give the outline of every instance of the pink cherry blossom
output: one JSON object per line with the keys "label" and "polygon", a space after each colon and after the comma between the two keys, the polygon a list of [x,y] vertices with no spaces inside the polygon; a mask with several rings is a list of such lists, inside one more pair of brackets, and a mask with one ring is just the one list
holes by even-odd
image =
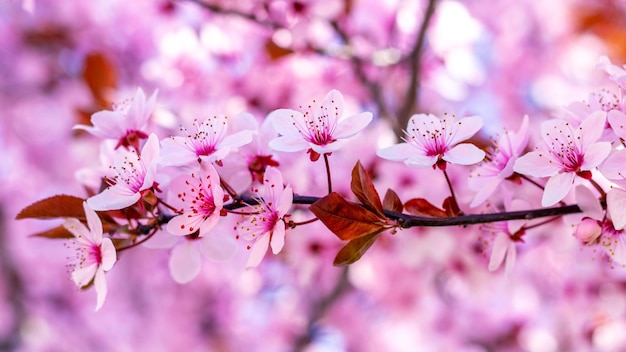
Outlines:
{"label": "pink cherry blossom", "polygon": [[626,266],[626,235],[623,230],[616,229],[610,218],[606,218],[598,220],[586,216],[579,224],[574,235],[584,244],[590,246],[600,246],[611,261],[616,263],[622,266]]}
{"label": "pink cherry blossom", "polygon": [[479,165],[472,173],[468,181],[470,188],[477,192],[470,206],[474,207],[482,203],[490,197],[498,188],[501,184],[503,180],[507,179],[514,175],[513,167],[515,162],[524,150],[528,142],[529,133],[528,132],[528,116],[525,116],[517,133],[506,131],[488,153],[487,160]]}
{"label": "pink cherry blossom", "polygon": [[283,249],[286,226],[285,218],[292,205],[293,199],[293,192],[289,185],[284,187],[281,173],[275,167],[268,167],[265,172],[265,178],[260,190],[256,190],[258,205],[248,207],[245,211],[251,214],[247,218],[237,225],[237,231],[238,235],[249,241],[254,241],[249,258],[247,263],[247,267],[257,267],[265,255],[269,245],[271,246],[273,254],[277,254]]}
{"label": "pink cherry blossom", "polygon": [[[252,141],[253,130],[248,129],[251,124],[245,121],[255,120],[250,114],[239,114],[233,119],[238,120],[245,120],[231,122],[230,117],[223,115],[215,115],[206,119],[201,123],[194,119],[193,127],[196,131],[191,132],[181,126],[181,132],[182,136],[176,136],[162,140],[162,155],[160,161],[163,165],[177,166],[186,165],[196,161],[215,162],[220,163],[233,149],[249,143]],[[233,133],[229,133],[233,123],[242,126],[248,125],[247,129],[242,129]]]}
{"label": "pink cherry blossom", "polygon": [[418,114],[412,116],[405,132],[404,142],[379,150],[376,154],[382,158],[394,161],[404,161],[408,166],[417,167],[439,167],[445,170],[446,162],[463,165],[470,165],[482,161],[486,154],[473,144],[461,142],[471,137],[483,127],[482,119],[476,116],[464,118],[457,120],[454,115],[450,116],[446,115],[441,119],[431,114]]}
{"label": "pink cherry blossom", "polygon": [[354,136],[366,127],[371,121],[373,117],[369,111],[347,117],[343,117],[344,109],[344,97],[338,90],[331,90],[319,106],[315,101],[301,112],[290,109],[278,109],[269,114],[268,119],[273,119],[275,128],[281,136],[270,141],[270,147],[278,151],[295,152],[309,149],[316,154],[310,154],[313,161],[320,155],[334,152],[342,148],[340,140]]}
{"label": "pink cherry blossom", "polygon": [[[499,222],[483,225],[482,230],[494,236],[488,267],[488,271],[496,271],[504,262],[505,268],[505,273],[508,274],[512,271],[517,257],[516,247],[516,243],[523,242],[522,237],[525,233],[524,227],[527,221],[523,220],[515,220],[513,221]],[[531,208],[529,203],[519,199],[515,199],[506,203],[505,209],[508,211],[517,211]]]}
{"label": "pink cherry blossom", "polygon": [[514,171],[519,173],[536,177],[550,177],[546,184],[542,199],[542,206],[551,206],[562,200],[570,191],[576,176],[591,178],[591,170],[598,166],[610,153],[611,147],[610,142],[597,142],[604,130],[605,124],[605,112],[596,112],[588,117],[577,127],[561,119],[545,121],[541,127],[542,136],[546,147],[546,151],[535,151],[527,153],[516,161]]}
{"label": "pink cherry blossom", "polygon": [[180,208],[181,214],[174,217],[168,222],[167,227],[168,232],[181,236],[193,234],[194,232],[199,231],[199,236],[206,236],[217,225],[223,205],[224,193],[220,185],[220,179],[218,174],[212,164],[202,163],[201,168],[198,174],[184,175],[174,180],[170,185],[170,192],[173,196],[170,204],[175,207]]}
{"label": "pink cherry blossom", "polygon": [[129,101],[125,101],[114,106],[112,110],[106,110],[94,113],[91,118],[91,122],[93,126],[82,125],[78,125],[73,128],[78,129],[82,129],[98,137],[105,139],[113,139],[118,140],[116,147],[123,146],[127,147],[132,146],[137,148],[138,144],[138,139],[144,139],[148,137],[144,130],[155,106],[157,93],[156,90],[147,101],[144,93],[142,89],[138,88],[133,98]]}
{"label": "pink cherry blossom", "polygon": [[107,290],[105,278],[105,272],[111,270],[116,261],[116,250],[110,238],[103,238],[103,232],[102,223],[96,212],[89,207],[85,201],[83,207],[86,216],[88,228],[78,220],[74,218],[67,219],[64,224],[65,228],[72,233],[75,237],[68,246],[76,250],[76,257],[69,265],[72,269],[71,277],[74,283],[79,287],[83,287],[89,284],[93,281],[97,296],[96,311],[100,309],[104,302],[107,294]]}
{"label": "pink cherry blossom", "polygon": [[142,192],[147,190],[154,186],[156,171],[156,161],[159,155],[159,141],[155,134],[151,134],[142,149],[141,155],[137,155],[135,150],[118,149],[114,161],[114,166],[112,166],[116,173],[113,180],[114,184],[110,186],[102,192],[88,199],[87,202],[92,209],[97,210],[112,210],[121,209],[132,205],[141,199]]}
{"label": "pink cherry blossom", "polygon": [[608,74],[610,79],[618,83],[622,88],[626,88],[626,70],[624,67],[620,67],[612,64],[609,58],[605,56],[603,56],[599,59],[596,67],[604,71]]}

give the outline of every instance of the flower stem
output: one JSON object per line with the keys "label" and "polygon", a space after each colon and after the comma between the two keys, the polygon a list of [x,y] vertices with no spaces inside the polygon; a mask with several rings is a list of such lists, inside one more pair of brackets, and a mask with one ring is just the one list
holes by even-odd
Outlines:
{"label": "flower stem", "polygon": [[450,191],[452,202],[453,203],[452,206],[453,209],[460,209],[460,206],[459,208],[458,204],[451,182],[447,173],[445,169],[443,170],[442,170],[446,180],[448,187]]}
{"label": "flower stem", "polygon": [[332,183],[331,178],[330,167],[328,157],[328,153],[324,153],[323,155],[326,169],[327,178],[328,190],[328,194],[332,193]]}
{"label": "flower stem", "polygon": [[139,241],[136,242],[124,247],[118,248],[116,248],[116,251],[119,252],[135,247],[145,242],[151,238],[157,232],[159,228],[157,227],[155,227],[150,233]]}

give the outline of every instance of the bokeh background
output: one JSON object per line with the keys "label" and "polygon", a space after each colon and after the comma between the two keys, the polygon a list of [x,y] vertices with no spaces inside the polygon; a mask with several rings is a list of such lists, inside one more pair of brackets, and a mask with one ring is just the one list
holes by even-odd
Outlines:
{"label": "bokeh background", "polygon": [[[245,251],[227,263],[205,261],[202,274],[186,286],[173,282],[167,269],[168,251],[142,248],[124,253],[107,277],[110,292],[103,308],[96,314],[94,289],[79,291],[69,279],[64,241],[29,237],[34,233],[59,225],[61,221],[13,220],[20,209],[37,200],[57,194],[87,195],[78,170],[99,166],[97,139],[71,129],[76,123],[89,123],[90,115],[132,95],[138,86],[149,92],[158,90],[158,105],[150,125],[163,137],[176,130],[181,121],[210,114],[248,111],[261,120],[275,108],[299,106],[335,88],[343,92],[350,111],[373,111],[376,122],[331,160],[338,189],[348,189],[350,169],[359,158],[374,174],[380,192],[392,187],[404,198],[420,196],[439,201],[445,197],[445,183],[431,173],[377,160],[374,153],[379,144],[391,141],[413,112],[476,114],[486,119],[485,127],[474,143],[483,144],[503,128],[516,129],[527,113],[535,132],[540,121],[557,116],[567,103],[586,99],[589,92],[608,82],[594,66],[603,54],[619,65],[626,62],[626,3],[619,0],[498,1],[486,0],[274,0],[179,0],[94,1],[0,0],[0,349],[10,351],[577,351],[625,351],[626,343],[626,269],[609,267],[582,250],[562,223],[543,227],[518,249],[518,263],[511,275],[487,271],[487,261],[477,247],[480,229],[414,229],[380,239],[362,260],[347,269],[332,267],[332,260],[342,243],[318,223],[288,234],[285,253],[267,258],[258,269],[244,270]],[[326,179],[320,164],[310,164],[306,155],[282,157],[286,178],[300,194],[322,190]],[[459,170],[454,182],[463,183],[467,172]]]}

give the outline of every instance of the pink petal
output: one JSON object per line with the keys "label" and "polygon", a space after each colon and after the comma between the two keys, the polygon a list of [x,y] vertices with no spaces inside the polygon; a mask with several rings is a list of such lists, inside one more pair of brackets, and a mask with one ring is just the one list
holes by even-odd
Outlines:
{"label": "pink petal", "polygon": [[106,298],[107,294],[107,287],[106,283],[105,274],[102,269],[98,269],[95,274],[94,283],[97,299],[96,307],[95,310],[98,311],[102,306]]}
{"label": "pink petal", "polygon": [[602,174],[607,178],[613,180],[623,180],[625,175],[622,173],[624,170],[624,165],[626,165],[626,150],[621,150],[615,152],[607,157],[599,168]]}
{"label": "pink petal", "polygon": [[602,234],[602,229],[598,221],[590,218],[585,217],[578,225],[575,232],[575,237],[583,243],[585,244],[592,243]]}
{"label": "pink petal", "polygon": [[607,211],[610,216],[613,223],[615,229],[620,230],[624,229],[626,225],[626,191],[616,188],[612,188],[607,194]]}
{"label": "pink petal", "polygon": [[218,143],[218,149],[225,148],[225,147],[230,148],[234,148],[242,146],[248,144],[252,141],[254,132],[251,130],[244,130],[232,134],[225,137],[222,141]]}
{"label": "pink petal", "polygon": [[515,243],[511,241],[512,242],[509,242],[506,254],[505,269],[505,273],[508,274],[511,272],[514,266],[516,259],[516,248]]}
{"label": "pink petal", "polygon": [[84,129],[101,138],[107,138],[116,139],[122,137],[126,132],[125,125],[126,127],[126,116],[117,111],[109,111],[107,110],[94,113],[91,118],[94,128]]}
{"label": "pink petal", "polygon": [[274,228],[271,238],[270,244],[272,249],[273,254],[278,254],[282,249],[284,245],[285,241],[285,225],[283,221],[279,221]]}
{"label": "pink petal", "polygon": [[611,127],[618,137],[626,139],[626,114],[618,110],[612,110],[608,112],[608,120]]}
{"label": "pink petal", "polygon": [[554,205],[560,201],[567,196],[573,185],[575,174],[567,172],[568,173],[561,173],[551,177],[546,184],[545,187],[542,199],[542,206],[546,207]]}
{"label": "pink petal", "polygon": [[494,271],[498,269],[502,263],[506,254],[508,244],[510,240],[507,234],[501,232],[496,235],[496,237],[494,241],[489,263],[488,268],[489,271]]}
{"label": "pink petal", "polygon": [[293,193],[292,189],[290,185],[287,185],[284,189],[280,196],[280,200],[279,198],[278,203],[276,206],[276,209],[278,213],[281,217],[288,213],[292,206],[293,200]]}
{"label": "pink petal", "polygon": [[89,207],[86,202],[83,202],[83,207],[86,217],[88,225],[91,235],[90,237],[93,242],[97,244],[100,244],[102,240],[103,229],[101,220],[98,216],[96,212]]}
{"label": "pink petal", "polygon": [[278,151],[289,152],[295,152],[309,149],[309,143],[304,139],[300,136],[285,135],[272,139],[269,143],[270,148]]}
{"label": "pink petal", "polygon": [[587,117],[583,120],[580,126],[580,133],[582,137],[583,141],[583,150],[586,151],[589,146],[593,143],[597,141],[602,135],[604,131],[606,123],[606,112],[602,111],[598,111],[593,113]]}
{"label": "pink petal", "polygon": [[451,132],[453,132],[453,136],[448,140],[448,145],[454,145],[458,143],[466,140],[471,137],[475,134],[481,129],[483,125],[483,121],[481,117],[475,116],[471,116],[473,117],[468,117],[457,120],[454,121],[454,126]]}
{"label": "pink petal", "polygon": [[181,236],[185,236],[190,234],[200,229],[201,224],[203,219],[201,215],[194,214],[187,212],[180,215],[178,215],[169,220],[166,226],[166,230],[170,233],[174,235]]}
{"label": "pink petal", "polygon": [[198,248],[203,255],[210,259],[217,261],[223,261],[232,257],[235,252],[237,247],[235,239],[223,233],[215,232],[208,236],[203,237],[197,241]]}
{"label": "pink petal", "polygon": [[177,136],[174,137],[166,138],[161,141],[161,147],[162,151],[158,160],[159,164],[170,166],[180,166],[189,164],[193,162],[197,161],[197,154],[184,146],[185,138]]}
{"label": "pink petal", "polygon": [[501,183],[501,179],[494,177],[490,177],[476,176],[471,179],[481,178],[486,182],[480,182],[481,186],[479,189],[470,205],[472,208],[477,206],[481,204],[489,198],[498,187]]}
{"label": "pink petal", "polygon": [[177,283],[184,284],[189,282],[195,278],[200,272],[202,262],[200,253],[191,240],[186,240],[173,248],[169,261],[169,268],[171,276]]}
{"label": "pink petal", "polygon": [[87,202],[90,208],[98,211],[115,210],[122,209],[130,206],[137,202],[140,198],[140,193],[134,193],[127,188],[125,184],[117,184],[106,189],[102,192],[87,199]]}
{"label": "pink petal", "polygon": [[72,272],[71,276],[72,280],[77,286],[82,287],[90,283],[94,277],[98,268],[98,264],[94,263],[93,264],[76,269]]}
{"label": "pink petal", "polygon": [[584,186],[580,185],[575,188],[576,200],[577,204],[584,214],[589,217],[597,220],[601,220],[604,216],[604,212],[597,196],[588,188]]}
{"label": "pink petal", "polygon": [[160,146],[158,138],[155,134],[150,134],[148,140],[142,149],[140,162],[144,164],[146,171],[143,183],[140,189],[140,191],[146,190],[153,186],[156,175],[157,164],[157,160],[159,156],[160,150]]}
{"label": "pink petal", "polygon": [[161,249],[172,248],[180,239],[180,237],[173,235],[166,231],[157,231],[150,239],[142,244],[142,246],[147,248],[154,249]]}
{"label": "pink petal", "polygon": [[410,157],[406,160],[405,159],[405,164],[412,167],[430,167],[434,165],[438,160],[438,156],[429,156],[417,154]]}
{"label": "pink petal", "polygon": [[612,239],[615,241],[615,244],[611,247],[605,247],[606,250],[610,250],[608,249],[611,248],[612,252],[608,252],[611,256],[613,261],[623,266],[626,266],[626,240],[623,233],[616,236],[618,237]]}
{"label": "pink petal", "polygon": [[330,119],[336,121],[343,116],[344,110],[344,99],[342,94],[337,90],[333,89],[328,93],[322,103],[328,113]]}
{"label": "pink petal", "polygon": [[63,224],[64,227],[69,231],[77,238],[83,238],[82,243],[92,242],[91,239],[91,231],[81,223],[81,222],[74,218],[67,218]]}
{"label": "pink petal", "polygon": [[[527,210],[532,208],[530,204],[526,201],[521,199],[513,199],[510,205],[505,209],[508,211],[520,211]],[[525,220],[508,220],[507,223],[507,228],[510,234],[514,234],[522,228],[529,221]]]}
{"label": "pink petal", "polygon": [[278,109],[270,113],[266,118],[271,120],[275,129],[279,134],[287,136],[300,137],[300,132],[294,124],[294,120],[300,121],[304,121],[304,115],[300,112],[295,110],[287,109]]}
{"label": "pink petal", "polygon": [[477,163],[483,160],[485,156],[485,152],[474,145],[469,143],[463,143],[455,146],[444,154],[442,158],[444,160],[455,164],[464,165],[469,165]]}
{"label": "pink petal", "polygon": [[104,271],[108,271],[112,268],[116,261],[116,250],[110,238],[104,238],[100,247],[101,253],[102,258],[101,267]]}
{"label": "pink petal", "polygon": [[256,267],[260,264],[266,253],[269,246],[270,236],[266,234],[260,237],[252,246],[248,260],[246,266],[247,268]]}
{"label": "pink petal", "polygon": [[220,217],[219,210],[216,209],[213,214],[200,223],[199,227],[200,233],[199,231],[200,236],[202,236],[209,235],[215,228],[219,222]]}
{"label": "pink petal", "polygon": [[323,145],[319,145],[311,143],[309,143],[309,147],[319,154],[331,153],[339,150],[342,146],[341,142],[337,141],[336,141]]}
{"label": "pink petal", "polygon": [[395,161],[403,161],[418,153],[422,152],[414,146],[408,143],[400,143],[378,150],[376,154],[380,157],[384,159]]}
{"label": "pink petal", "polygon": [[514,166],[514,171],[521,174],[537,177],[546,177],[556,175],[560,170],[553,158],[548,152],[542,152],[534,151],[526,154],[517,159]]}
{"label": "pink petal", "polygon": [[372,113],[368,112],[364,112],[359,114],[351,116],[339,122],[334,134],[335,138],[342,139],[351,137],[355,135],[361,131],[372,121],[373,117]]}
{"label": "pink petal", "polygon": [[511,138],[511,144],[514,149],[513,152],[517,155],[521,154],[527,146],[529,138],[529,133],[528,129],[529,125],[529,118],[526,114],[523,119],[522,123],[518,131]]}

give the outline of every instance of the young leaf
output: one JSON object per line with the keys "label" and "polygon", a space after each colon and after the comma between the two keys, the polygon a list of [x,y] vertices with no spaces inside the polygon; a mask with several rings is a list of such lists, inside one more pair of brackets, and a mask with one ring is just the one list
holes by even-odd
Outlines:
{"label": "young leaf", "polygon": [[421,198],[415,198],[408,201],[404,204],[404,209],[410,214],[417,216],[428,216],[438,218],[445,218],[449,215],[443,210],[438,208],[429,202],[425,199]]}
{"label": "young leaf", "polygon": [[449,217],[457,216],[461,214],[461,211],[457,203],[453,197],[449,195],[444,201],[442,205]]}
{"label": "young leaf", "polygon": [[34,218],[41,219],[47,219],[71,217],[84,221],[85,217],[83,206],[84,199],[68,195],[57,195],[36,202],[21,210],[16,219]]}
{"label": "young leaf", "polygon": [[389,210],[397,212],[402,212],[403,208],[403,206],[402,202],[396,192],[391,189],[387,189],[386,193],[383,200],[383,208]]}
{"label": "young leaf", "polygon": [[363,167],[358,160],[352,171],[351,190],[365,207],[379,216],[379,217],[384,218],[383,207],[379,196],[367,171]]}
{"label": "young leaf", "polygon": [[39,237],[51,239],[65,239],[74,238],[74,235],[70,232],[62,225],[61,225],[48,230],[30,235],[32,236],[30,237]]}
{"label": "young leaf", "polygon": [[346,201],[338,193],[333,192],[312,204],[309,208],[324,224],[329,229],[342,240],[350,240],[360,237],[379,232],[388,227],[377,215],[363,207]]}
{"label": "young leaf", "polygon": [[375,241],[383,230],[381,229],[380,231],[369,234],[352,240],[345,245],[338,253],[333,261],[333,265],[338,266],[343,266],[352,264],[360,259],[363,255],[371,246]]}

